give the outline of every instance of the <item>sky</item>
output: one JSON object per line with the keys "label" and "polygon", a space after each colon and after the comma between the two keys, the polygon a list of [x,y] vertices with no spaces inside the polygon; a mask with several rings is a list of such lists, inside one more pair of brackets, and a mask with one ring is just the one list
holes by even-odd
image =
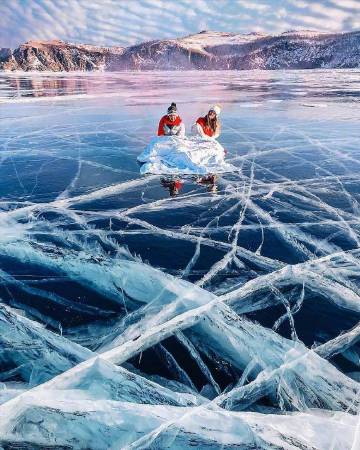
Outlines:
{"label": "sky", "polygon": [[360,30],[360,0],[189,0],[0,0],[0,47],[16,47],[20,44],[31,39],[39,39],[43,40],[60,39],[71,42],[78,42],[109,46],[115,45],[126,46],[148,40],[177,37],[183,36],[205,30],[225,31],[243,33],[258,31],[274,34],[296,29],[306,29],[335,32]]}

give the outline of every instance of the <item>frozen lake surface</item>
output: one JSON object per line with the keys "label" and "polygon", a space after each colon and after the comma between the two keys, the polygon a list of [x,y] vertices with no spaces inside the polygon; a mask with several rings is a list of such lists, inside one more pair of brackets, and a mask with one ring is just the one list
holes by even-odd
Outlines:
{"label": "frozen lake surface", "polygon": [[[38,449],[107,448],[166,449],[206,448],[355,450],[360,448],[359,404],[360,400],[360,105],[360,70],[315,71],[185,72],[94,74],[0,74],[0,447]],[[227,162],[237,168],[232,174],[218,174],[214,183],[195,177],[141,176],[136,159],[156,132],[158,120],[174,100],[187,127],[213,103],[222,104],[222,134],[218,140],[227,151]]]}

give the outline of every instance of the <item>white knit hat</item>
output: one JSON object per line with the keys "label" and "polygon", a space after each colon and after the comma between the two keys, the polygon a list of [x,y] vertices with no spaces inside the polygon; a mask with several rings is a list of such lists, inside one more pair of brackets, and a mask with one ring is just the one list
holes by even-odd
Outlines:
{"label": "white knit hat", "polygon": [[221,107],[220,106],[216,104],[217,105],[215,105],[211,107],[210,107],[209,111],[213,111],[217,114],[215,115],[220,115],[221,111]]}

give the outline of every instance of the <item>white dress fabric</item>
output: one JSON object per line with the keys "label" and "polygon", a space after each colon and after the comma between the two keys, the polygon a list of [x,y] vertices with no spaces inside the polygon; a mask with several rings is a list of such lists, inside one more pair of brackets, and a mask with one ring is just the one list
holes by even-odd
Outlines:
{"label": "white dress fabric", "polygon": [[149,173],[156,174],[189,174],[204,175],[212,173],[221,173],[234,171],[235,167],[225,162],[225,149],[215,140],[205,140],[200,137],[182,138],[175,136],[162,136],[153,138],[145,150],[137,158],[139,162],[143,163],[140,169],[140,174],[145,174]]}

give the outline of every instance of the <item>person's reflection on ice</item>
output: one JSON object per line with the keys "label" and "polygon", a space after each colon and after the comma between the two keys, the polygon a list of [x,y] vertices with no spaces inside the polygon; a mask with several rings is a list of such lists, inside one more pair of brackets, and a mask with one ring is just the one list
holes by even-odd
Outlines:
{"label": "person's reflection on ice", "polygon": [[162,178],[160,179],[161,185],[165,188],[169,190],[169,193],[172,198],[173,197],[177,195],[183,186],[183,182],[182,181],[178,179],[166,178]]}
{"label": "person's reflection on ice", "polygon": [[215,174],[211,174],[209,175],[197,178],[196,181],[198,184],[205,185],[207,188],[208,192],[215,193],[217,192],[217,184],[216,186],[217,177]]}
{"label": "person's reflection on ice", "polygon": [[[178,178],[168,177],[162,177],[160,180],[162,187],[168,190],[171,197],[178,195],[184,184],[184,182]],[[201,176],[191,178],[192,181],[199,185],[202,185],[206,187],[208,192],[213,193],[217,192],[217,174],[209,174],[211,175]]]}

